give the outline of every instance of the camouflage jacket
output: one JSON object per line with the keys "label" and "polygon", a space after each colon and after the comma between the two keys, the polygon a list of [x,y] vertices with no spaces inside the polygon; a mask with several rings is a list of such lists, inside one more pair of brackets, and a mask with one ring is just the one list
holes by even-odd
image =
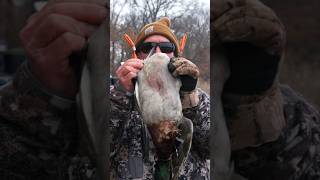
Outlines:
{"label": "camouflage jacket", "polygon": [[[276,140],[269,142],[255,145],[233,150],[232,157],[235,163],[235,171],[250,180],[315,180],[320,179],[320,116],[319,111],[309,104],[302,97],[287,86],[280,86],[280,93],[283,99],[281,106],[283,106],[283,112],[286,126],[284,126]],[[256,133],[256,137],[261,137],[261,131]],[[250,107],[249,111],[251,111],[253,106],[248,105],[246,108]],[[233,112],[228,109],[229,115]],[[231,134],[231,141],[233,138]]]}
{"label": "camouflage jacket", "polygon": [[89,158],[79,151],[79,146],[75,104],[74,100],[62,98],[51,94],[38,87],[39,83],[33,78],[25,63],[19,69],[12,81],[1,88],[0,93],[0,175],[1,179],[20,180],[63,180],[67,179],[72,180],[89,179],[93,177],[94,173],[94,168],[90,162]]}
{"label": "camouflage jacket", "polygon": [[[74,101],[50,96],[43,92],[40,92],[24,66],[15,75],[13,82],[0,89],[0,179],[21,180],[38,180],[42,179],[53,180],[75,180],[94,179],[94,168],[89,159],[79,149],[77,126],[75,114]],[[303,98],[288,87],[281,87],[281,94],[283,98],[283,111],[286,123],[279,136],[275,141],[264,143],[260,145],[233,150],[232,158],[235,162],[235,171],[250,180],[262,179],[289,180],[311,180],[320,179],[320,126],[320,117],[319,112],[306,102]],[[141,139],[142,128],[140,122],[139,115],[136,111],[132,111],[132,104],[130,98],[122,93],[111,88],[112,116],[110,126],[112,132],[111,155],[111,174],[118,179],[129,179],[134,177],[141,176],[141,167],[143,167],[142,176],[147,179],[152,179],[154,151],[152,143]],[[196,179],[202,176],[208,177],[209,166],[205,163],[209,153],[207,142],[210,121],[208,121],[209,115],[209,100],[205,93],[200,93],[201,102],[199,107],[185,111],[184,115],[193,120],[200,119],[200,121],[195,121],[195,133],[191,152],[179,179]],[[150,153],[145,153],[148,148]],[[200,110],[202,106],[206,110]]]}
{"label": "camouflage jacket", "polygon": [[[112,86],[110,90],[111,110],[110,128],[112,137],[110,149],[111,167],[111,179],[154,179],[153,175],[155,170],[154,166],[157,158],[156,156],[155,149],[147,129],[142,124],[142,120],[139,112],[135,110],[134,105],[133,96],[127,95],[122,91],[118,90]],[[194,129],[193,140],[190,152],[183,166],[178,179],[190,179],[194,180],[201,179],[209,179],[209,171],[210,167],[209,154],[209,146],[208,146],[210,134],[210,99],[206,93],[199,89],[198,88],[200,101],[198,106],[184,110],[183,112],[184,116],[192,120],[194,125]]]}
{"label": "camouflage jacket", "polygon": [[[50,180],[89,180],[96,179],[95,165],[89,158],[81,146],[83,146],[79,140],[78,124],[76,116],[75,101],[57,96],[40,85],[32,75],[25,64],[17,71],[11,83],[1,87],[0,92],[0,175],[1,179],[19,180],[41,180],[45,179]],[[116,91],[112,91],[111,95],[112,111],[112,119],[110,126],[113,139],[110,148],[114,150],[110,155],[112,163],[111,169],[116,179],[128,179],[134,177],[138,177],[140,170],[141,157],[145,157],[142,146],[142,141],[140,132],[142,131],[139,116],[136,111],[131,111],[131,104],[128,97]],[[204,177],[208,180],[209,172],[209,168],[207,160],[209,153],[208,143],[210,122],[209,105],[209,98],[205,93],[201,93],[202,102],[200,106],[194,109],[188,110],[185,115],[190,118],[200,120],[195,122],[195,138],[194,143],[198,144],[198,148],[194,148],[184,167],[181,178],[191,178]],[[150,159],[145,159],[143,175],[146,178],[152,179],[153,159],[152,161],[154,149],[150,145]],[[136,171],[132,171],[132,163],[137,163],[136,166]]]}

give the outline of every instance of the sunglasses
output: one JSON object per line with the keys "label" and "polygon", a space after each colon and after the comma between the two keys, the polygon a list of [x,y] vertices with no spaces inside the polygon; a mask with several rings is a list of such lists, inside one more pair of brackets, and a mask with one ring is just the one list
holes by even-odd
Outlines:
{"label": "sunglasses", "polygon": [[170,53],[175,51],[175,45],[173,43],[169,42],[162,42],[158,43],[152,42],[145,42],[147,43],[143,43],[137,47],[137,52],[149,53],[150,51],[153,47],[157,47],[157,45],[160,49],[162,53]]}

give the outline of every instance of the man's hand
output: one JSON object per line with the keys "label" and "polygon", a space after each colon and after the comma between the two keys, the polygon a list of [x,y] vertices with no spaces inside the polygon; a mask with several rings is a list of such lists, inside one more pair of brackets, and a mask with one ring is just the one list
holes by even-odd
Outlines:
{"label": "man's hand", "polygon": [[196,87],[199,75],[199,68],[193,63],[191,61],[181,57],[177,57],[179,58],[172,58],[170,59],[170,63],[168,65],[169,72],[171,72],[174,77],[179,77],[181,81],[182,85],[180,89],[181,102],[182,104],[183,109],[194,107],[198,105],[199,101],[198,92],[197,94]]}
{"label": "man's hand", "polygon": [[116,74],[119,79],[120,83],[128,92],[132,92],[134,91],[134,87],[133,80],[134,79],[137,77],[138,72],[142,69],[143,65],[143,61],[139,59],[129,59],[122,65],[117,69]]}
{"label": "man's hand", "polygon": [[185,92],[189,92],[192,91],[196,88],[197,82],[199,75],[199,68],[193,63],[191,61],[181,57],[177,58],[172,58],[168,66],[169,70],[172,74],[174,77],[178,77],[181,79],[182,85],[180,90]]}
{"label": "man's hand", "polygon": [[20,38],[30,60],[30,66],[32,74],[48,89],[64,96],[73,98],[76,94],[78,90],[77,78],[73,68],[69,62],[69,56],[74,52],[80,51],[85,45],[88,38],[106,18],[107,14],[107,10],[103,0],[52,0],[40,11],[30,17],[25,27],[20,31]]}
{"label": "man's hand", "polygon": [[215,8],[212,9],[213,18],[212,26],[214,35],[214,42],[217,41],[221,43],[248,42],[257,47],[261,48],[268,53],[272,55],[280,55],[283,53],[285,42],[285,30],[280,20],[277,16],[273,11],[258,0],[216,0],[212,3]]}
{"label": "man's hand", "polygon": [[219,45],[223,47],[230,66],[230,76],[224,87],[224,91],[243,95],[260,94],[270,89],[275,82],[277,75],[279,63],[284,52],[285,40],[285,30],[280,20],[273,11],[258,0],[216,0],[214,1],[213,18],[213,22],[212,22],[214,38],[214,45]]}

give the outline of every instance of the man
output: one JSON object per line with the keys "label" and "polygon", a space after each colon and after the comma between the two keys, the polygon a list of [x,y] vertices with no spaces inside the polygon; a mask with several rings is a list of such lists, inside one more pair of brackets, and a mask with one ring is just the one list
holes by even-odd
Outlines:
{"label": "man", "polygon": [[218,97],[221,101],[220,105],[215,106],[219,114],[218,118],[226,119],[231,141],[232,157],[235,167],[235,172],[246,178],[256,180],[272,179],[277,180],[308,180],[320,178],[320,141],[319,137],[320,131],[320,116],[318,111],[304,100],[301,96],[288,87],[279,85],[277,77],[280,61],[283,57],[285,44],[285,31],[283,25],[273,11],[257,0],[244,0],[236,1],[214,0],[213,5],[213,20],[211,28],[213,32],[212,56],[213,60],[213,70],[215,74],[215,92],[218,92]]}
{"label": "man", "polygon": [[[154,174],[159,163],[166,163],[158,159],[158,155],[147,130],[142,124],[142,120],[140,115],[134,107],[134,99],[131,97],[134,89],[134,85],[133,81],[139,72],[143,67],[143,61],[148,55],[153,47],[156,53],[165,53],[170,59],[179,55],[179,45],[176,37],[170,28],[170,20],[167,18],[161,18],[160,20],[146,25],[140,31],[135,42],[137,49],[138,59],[128,59],[118,68],[116,72],[119,82],[116,86],[111,88],[111,131],[112,136],[111,151],[111,166],[113,178],[118,178],[129,179],[133,178],[154,179]],[[199,74],[197,66],[185,58],[179,57],[172,63],[176,70],[171,73],[176,77],[180,75],[190,76],[191,78],[181,79],[182,85],[180,93],[184,116],[192,120],[194,128],[193,141],[190,152],[185,163],[182,168],[180,175],[178,179],[199,179],[209,179],[209,165],[207,160],[209,159],[209,147],[208,147],[210,132],[210,100],[207,94],[201,90],[196,88],[197,79]]]}

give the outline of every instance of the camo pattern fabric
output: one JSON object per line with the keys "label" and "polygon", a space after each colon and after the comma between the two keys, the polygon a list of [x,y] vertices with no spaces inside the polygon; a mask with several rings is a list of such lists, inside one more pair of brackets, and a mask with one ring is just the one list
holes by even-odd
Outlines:
{"label": "camo pattern fabric", "polygon": [[6,85],[0,89],[0,179],[7,180],[87,180],[94,178],[95,173],[95,169],[90,162],[89,158],[78,153],[77,122],[75,116],[75,106],[62,110],[49,104],[49,96],[40,95],[38,91],[31,85],[31,79],[23,65],[16,74],[12,83]]}
{"label": "camo pattern fabric", "polygon": [[[120,91],[112,85],[110,89],[111,107],[110,132],[112,136],[110,147],[111,171],[111,179],[145,179],[149,180],[154,179],[153,175],[155,170],[154,166],[157,159],[156,155],[156,151],[148,131],[142,123],[141,116],[134,106],[134,100],[132,95],[127,95],[122,91]],[[193,179],[191,180],[204,179],[210,179],[209,176],[210,163],[209,158],[209,145],[208,147],[210,132],[210,98],[206,93],[199,89],[198,88],[200,102],[198,106],[183,111],[184,116],[192,120],[194,124],[194,128],[193,141],[190,152],[180,172],[180,175],[178,179],[182,180]]]}
{"label": "camo pattern fabric", "polygon": [[255,147],[249,147],[232,152],[232,157],[235,162],[235,171],[250,180],[316,180],[320,179],[320,116],[319,112],[309,104],[302,97],[286,86],[281,86],[281,90],[284,100],[284,113],[287,125],[283,130],[280,136],[276,141],[268,143]]}

